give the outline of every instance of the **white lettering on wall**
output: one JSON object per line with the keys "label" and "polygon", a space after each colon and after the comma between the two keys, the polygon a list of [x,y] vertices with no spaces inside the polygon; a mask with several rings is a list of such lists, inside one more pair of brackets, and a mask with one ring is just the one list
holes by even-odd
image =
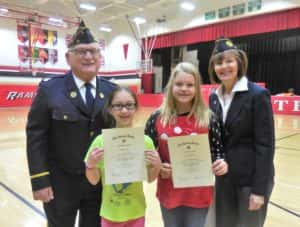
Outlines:
{"label": "white lettering on wall", "polygon": [[300,111],[300,100],[294,100],[294,102],[293,111],[298,112],[296,111]]}
{"label": "white lettering on wall", "polygon": [[278,111],[283,111],[285,103],[286,104],[288,104],[288,100],[274,100],[274,104],[277,104],[278,102]]}
{"label": "white lettering on wall", "polygon": [[24,92],[10,91],[7,96],[6,99],[7,100],[25,99],[33,99],[35,97],[36,93],[37,92]]}

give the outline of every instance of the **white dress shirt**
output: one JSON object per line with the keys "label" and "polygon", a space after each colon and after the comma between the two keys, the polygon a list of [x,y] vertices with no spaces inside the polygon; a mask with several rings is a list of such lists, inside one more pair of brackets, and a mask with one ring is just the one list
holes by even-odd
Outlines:
{"label": "white dress shirt", "polygon": [[[84,102],[85,104],[86,102],[86,97],[85,99],[86,90],[85,83],[87,83],[76,76],[77,75],[72,74],[74,79],[75,83],[79,90],[82,98]],[[92,85],[91,92],[94,98],[95,98],[96,94],[96,83],[97,85],[96,77],[95,77],[90,81],[88,82]]]}
{"label": "white dress shirt", "polygon": [[246,76],[244,76],[238,80],[234,85],[232,91],[228,94],[225,93],[222,85],[217,88],[216,93],[217,95],[222,108],[223,116],[223,122],[225,123],[229,108],[236,92],[241,91],[247,91],[248,89],[248,80]]}

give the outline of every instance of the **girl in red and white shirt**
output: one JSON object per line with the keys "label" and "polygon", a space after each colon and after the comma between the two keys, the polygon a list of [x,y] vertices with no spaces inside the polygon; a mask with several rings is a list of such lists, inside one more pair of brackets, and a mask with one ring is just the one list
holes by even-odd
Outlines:
{"label": "girl in red and white shirt", "polygon": [[[211,151],[213,163],[213,170],[218,174],[222,174],[226,173],[227,167],[224,161],[224,156],[220,137],[221,135],[217,128],[219,123],[215,121],[213,116],[205,104],[200,91],[201,79],[198,71],[195,66],[186,62],[177,65],[173,71],[167,85],[164,100],[160,108],[151,115],[147,122],[146,126],[145,133],[151,137],[158,150],[162,161],[162,165],[157,182],[157,196],[160,202],[163,219],[165,227],[203,227],[208,210],[213,198],[213,186],[184,188],[174,188],[172,178],[172,166],[170,159],[167,141],[169,137],[202,134],[206,134],[211,137],[211,141],[213,143],[213,150]],[[208,126],[213,128],[209,133]]]}

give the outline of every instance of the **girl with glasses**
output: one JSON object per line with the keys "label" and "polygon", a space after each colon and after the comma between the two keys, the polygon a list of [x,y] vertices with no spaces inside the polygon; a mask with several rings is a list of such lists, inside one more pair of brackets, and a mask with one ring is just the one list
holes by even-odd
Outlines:
{"label": "girl with glasses", "polygon": [[[86,166],[86,177],[91,184],[96,185],[101,179],[103,186],[101,210],[100,208],[101,224],[102,227],[124,227],[128,226],[133,227],[144,227],[145,223],[145,210],[146,206],[145,202],[145,198],[143,190],[142,182],[136,182],[121,184],[106,185],[103,180],[105,167],[103,157],[105,151],[103,149],[103,139],[102,135],[98,135],[92,143],[85,158]],[[107,121],[111,127],[122,128],[128,128],[133,127],[133,120],[138,107],[138,104],[136,94],[129,89],[119,87],[109,97],[106,104],[105,110],[109,110],[105,113]],[[148,176],[148,181],[151,182],[157,178],[161,164],[160,159],[156,151],[155,151],[153,143],[150,137],[144,135],[145,149],[146,147],[145,158],[147,164]]]}

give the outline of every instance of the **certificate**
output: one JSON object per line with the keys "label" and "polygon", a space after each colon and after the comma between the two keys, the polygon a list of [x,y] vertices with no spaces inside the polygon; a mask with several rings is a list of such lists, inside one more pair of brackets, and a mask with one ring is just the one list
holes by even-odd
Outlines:
{"label": "certificate", "polygon": [[169,150],[172,169],[172,173],[174,188],[194,187],[201,186],[209,186],[214,184],[212,171],[211,166],[211,161],[210,148],[207,134],[202,134],[198,135],[194,135],[173,137],[168,138],[168,144]]}
{"label": "certificate", "polygon": [[111,184],[126,183],[146,180],[147,176],[147,173],[145,161],[145,153],[144,130],[141,126],[140,128],[125,128],[103,129],[102,132],[103,137],[104,159],[104,164],[105,184]]}

